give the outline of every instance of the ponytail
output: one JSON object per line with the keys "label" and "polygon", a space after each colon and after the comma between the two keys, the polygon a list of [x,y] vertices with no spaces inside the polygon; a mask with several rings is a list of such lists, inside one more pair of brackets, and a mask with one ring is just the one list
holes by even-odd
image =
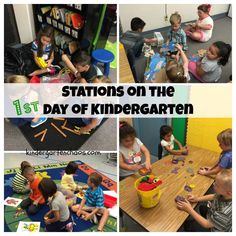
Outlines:
{"label": "ponytail", "polygon": [[219,65],[225,66],[227,63],[229,59],[232,49],[231,45],[229,44],[227,44],[221,41],[216,41],[218,42],[213,43],[214,46],[218,48],[219,52],[218,55],[220,58],[218,62]]}

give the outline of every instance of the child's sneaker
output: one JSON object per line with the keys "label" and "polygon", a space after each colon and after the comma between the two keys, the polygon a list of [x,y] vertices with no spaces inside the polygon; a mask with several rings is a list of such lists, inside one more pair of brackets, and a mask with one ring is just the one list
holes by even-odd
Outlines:
{"label": "child's sneaker", "polygon": [[90,220],[92,223],[97,224],[98,224],[98,220],[96,214],[94,214],[92,218]]}
{"label": "child's sneaker", "polygon": [[43,117],[40,117],[38,121],[36,122],[31,122],[31,127],[34,128],[38,126],[39,126],[45,122],[46,122],[47,118]]}

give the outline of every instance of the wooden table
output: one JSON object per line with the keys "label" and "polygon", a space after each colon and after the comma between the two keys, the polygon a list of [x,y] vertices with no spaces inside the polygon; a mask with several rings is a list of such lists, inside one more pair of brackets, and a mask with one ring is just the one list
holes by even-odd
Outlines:
{"label": "wooden table", "polygon": [[124,47],[120,42],[119,51],[119,82],[122,83],[135,83],[129,64],[125,51]]}
{"label": "wooden table", "polygon": [[[125,179],[120,182],[120,209],[123,211],[148,231],[157,232],[176,232],[184,222],[189,215],[185,212],[181,211],[176,208],[176,204],[174,200],[177,195],[181,195],[186,197],[189,193],[184,190],[184,186],[187,184],[194,184],[195,186],[191,194],[198,195],[204,195],[212,184],[214,180],[211,178],[203,176],[197,174],[197,170],[202,166],[212,166],[219,160],[219,154],[208,150],[192,146],[189,146],[189,154],[186,158],[184,166],[182,166],[182,162],[175,164],[171,164],[172,155],[167,156],[156,162],[152,166],[152,173],[160,178],[163,182],[161,189],[162,194],[158,205],[153,208],[147,209],[140,207],[136,191],[134,185],[135,180],[140,177],[138,174],[133,175]],[[194,171],[195,174],[192,178],[186,169],[190,166]],[[175,167],[179,167],[178,174],[170,173]],[[189,163],[190,159],[194,163]]]}

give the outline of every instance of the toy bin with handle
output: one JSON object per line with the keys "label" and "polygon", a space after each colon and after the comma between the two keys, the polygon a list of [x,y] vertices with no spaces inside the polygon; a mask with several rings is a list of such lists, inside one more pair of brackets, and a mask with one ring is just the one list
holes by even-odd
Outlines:
{"label": "toy bin with handle", "polygon": [[[137,192],[138,197],[140,205],[144,208],[151,208],[157,205],[159,202],[161,194],[160,188],[159,186],[152,190],[148,191],[142,191],[138,189],[138,186],[141,181],[143,177],[139,177],[135,182],[135,188]],[[153,178],[157,178],[156,176],[152,175],[148,175],[148,177]]]}

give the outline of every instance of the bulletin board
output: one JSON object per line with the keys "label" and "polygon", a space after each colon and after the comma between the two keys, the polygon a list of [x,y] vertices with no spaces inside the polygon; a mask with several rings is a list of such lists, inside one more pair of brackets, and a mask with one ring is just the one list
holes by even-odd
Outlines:
{"label": "bulletin board", "polygon": [[186,139],[187,141],[187,145],[191,145],[206,149],[220,153],[221,151],[217,139],[217,135],[223,130],[228,128],[232,128],[232,119],[230,118],[190,118],[188,119],[187,128],[187,134]]}

